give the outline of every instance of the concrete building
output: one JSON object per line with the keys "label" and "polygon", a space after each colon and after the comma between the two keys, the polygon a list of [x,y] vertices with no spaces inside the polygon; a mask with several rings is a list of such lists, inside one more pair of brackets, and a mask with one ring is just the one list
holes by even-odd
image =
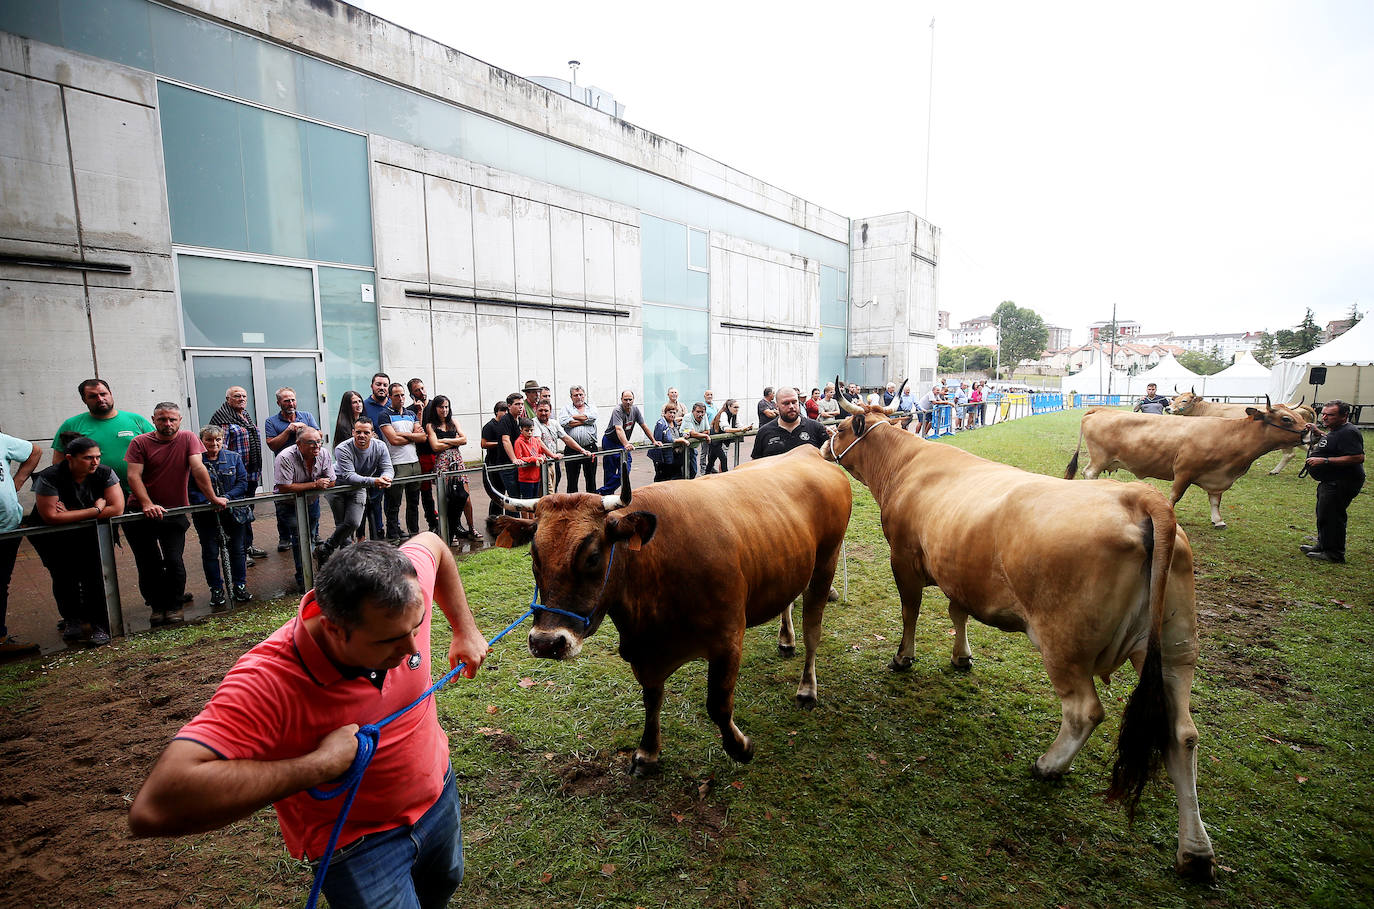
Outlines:
{"label": "concrete building", "polygon": [[1071,346],[1071,329],[1057,326],[1047,326],[1048,335],[1047,350],[1052,351],[1060,350]]}
{"label": "concrete building", "polygon": [[[1110,337],[1107,329],[1112,325],[1111,320],[1090,323],[1088,327],[1088,343],[1099,340],[1110,341]],[[1116,322],[1117,338],[1133,338],[1141,334],[1141,325],[1137,322],[1132,320],[1118,319]]]}
{"label": "concrete building", "polygon": [[624,109],[600,90],[536,84],[335,0],[188,0],[175,8],[144,0],[8,0],[0,6],[0,136],[0,273],[8,317],[0,365],[0,411],[8,433],[46,440],[63,417],[77,411],[76,382],[94,374],[110,381],[121,409],[147,413],[158,400],[187,404],[187,426],[204,422],[232,383],[246,386],[258,423],[273,411],[273,391],[284,384],[331,430],[342,391],[364,392],[378,366],[399,381],[417,377],[448,397],[473,444],[493,402],[532,377],[553,387],[560,407],[574,383],[605,408],[627,387],[652,409],[672,384],[691,401],[705,388],[748,400],[769,384],[811,384],[854,366],[869,384],[910,372],[933,375],[938,229],[908,213],[854,221],[618,118]]}
{"label": "concrete building", "polygon": [[1179,348],[1183,350],[1206,354],[1218,349],[1223,360],[1229,361],[1239,352],[1255,350],[1259,347],[1261,332],[1246,332],[1185,335],[1170,331],[1158,333],[1138,335],[1135,340],[1141,343],[1166,345]]}

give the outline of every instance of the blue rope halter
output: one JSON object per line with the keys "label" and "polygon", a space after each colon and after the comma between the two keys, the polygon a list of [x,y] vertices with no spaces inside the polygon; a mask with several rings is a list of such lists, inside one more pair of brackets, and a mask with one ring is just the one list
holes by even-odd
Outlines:
{"label": "blue rope halter", "polygon": [[[375,754],[381,729],[396,719],[422,703],[461,671],[467,665],[461,662],[444,675],[413,702],[376,723],[363,725],[356,734],[358,746],[353,762],[332,788],[313,787],[307,791],[311,797],[320,800],[330,800],[343,795],[347,796],[318,865],[306,909],[315,909],[333,852],[364,775]],[[532,607],[488,642],[489,646],[494,645],[532,615]]]}

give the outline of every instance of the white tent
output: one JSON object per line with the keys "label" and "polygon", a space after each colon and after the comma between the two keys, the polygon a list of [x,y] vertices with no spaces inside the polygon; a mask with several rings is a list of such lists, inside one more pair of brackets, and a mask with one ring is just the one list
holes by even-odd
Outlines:
{"label": "white tent", "polygon": [[1092,395],[1107,394],[1110,386],[1110,393],[1125,395],[1129,393],[1128,384],[1132,378],[1125,372],[1118,370],[1109,371],[1088,367],[1081,372],[1061,377],[1061,390],[1066,393],[1071,391],[1083,395]]}
{"label": "white tent", "polygon": [[1208,397],[1246,397],[1260,398],[1269,391],[1270,371],[1252,357],[1250,353],[1243,351],[1236,355],[1235,362],[1228,368],[1205,378],[1205,391]]}
{"label": "white tent", "polygon": [[1303,393],[1313,396],[1311,384],[1311,367],[1321,366],[1327,369],[1326,383],[1315,392],[1316,399],[1324,401],[1338,399],[1357,404],[1374,403],[1374,318],[1366,318],[1327,344],[1289,359],[1278,359],[1272,371],[1268,392],[1275,401],[1288,401]]}
{"label": "white tent", "polygon": [[1132,378],[1132,391],[1138,390],[1142,395],[1146,386],[1151,383],[1157,384],[1161,393],[1172,396],[1175,384],[1182,390],[1196,385],[1198,394],[1203,393],[1204,377],[1190,370],[1177,361],[1173,354],[1169,353],[1147,370]]}

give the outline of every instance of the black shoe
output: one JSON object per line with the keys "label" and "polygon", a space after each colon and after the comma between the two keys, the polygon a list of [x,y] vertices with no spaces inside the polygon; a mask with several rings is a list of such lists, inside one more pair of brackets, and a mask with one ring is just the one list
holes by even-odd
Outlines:
{"label": "black shoe", "polygon": [[1307,557],[1314,560],[1335,563],[1344,563],[1345,559],[1343,555],[1339,555],[1319,550],[1307,551]]}
{"label": "black shoe", "polygon": [[68,622],[65,620],[58,621],[58,629],[62,639],[65,642],[71,642],[79,640],[83,634],[81,623]]}
{"label": "black shoe", "polygon": [[227,602],[225,593],[222,588],[213,588],[210,593],[210,607],[213,612],[219,612],[227,608]]}
{"label": "black shoe", "polygon": [[246,549],[247,556],[254,559],[265,559],[267,555],[266,551],[256,547],[251,546]]}
{"label": "black shoe", "polygon": [[233,599],[237,602],[246,602],[254,599],[245,585],[236,585],[233,591]]}
{"label": "black shoe", "polygon": [[292,548],[292,544],[288,542],[282,541],[277,544],[276,550],[278,553],[289,552]]}

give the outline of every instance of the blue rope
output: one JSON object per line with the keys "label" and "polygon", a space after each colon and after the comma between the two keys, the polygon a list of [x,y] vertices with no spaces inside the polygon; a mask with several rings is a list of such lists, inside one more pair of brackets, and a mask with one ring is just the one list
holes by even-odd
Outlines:
{"label": "blue rope", "polygon": [[[363,777],[376,751],[381,728],[422,703],[461,671],[467,665],[461,662],[444,675],[413,702],[376,723],[363,725],[356,734],[358,746],[353,762],[334,787],[327,789],[315,787],[308,790],[311,797],[320,800],[329,800],[345,794],[347,796],[316,870],[315,878],[306,909],[315,909],[333,852]],[[493,646],[532,615],[532,607],[488,642],[488,646]],[[535,599],[539,595],[536,586]]]}

